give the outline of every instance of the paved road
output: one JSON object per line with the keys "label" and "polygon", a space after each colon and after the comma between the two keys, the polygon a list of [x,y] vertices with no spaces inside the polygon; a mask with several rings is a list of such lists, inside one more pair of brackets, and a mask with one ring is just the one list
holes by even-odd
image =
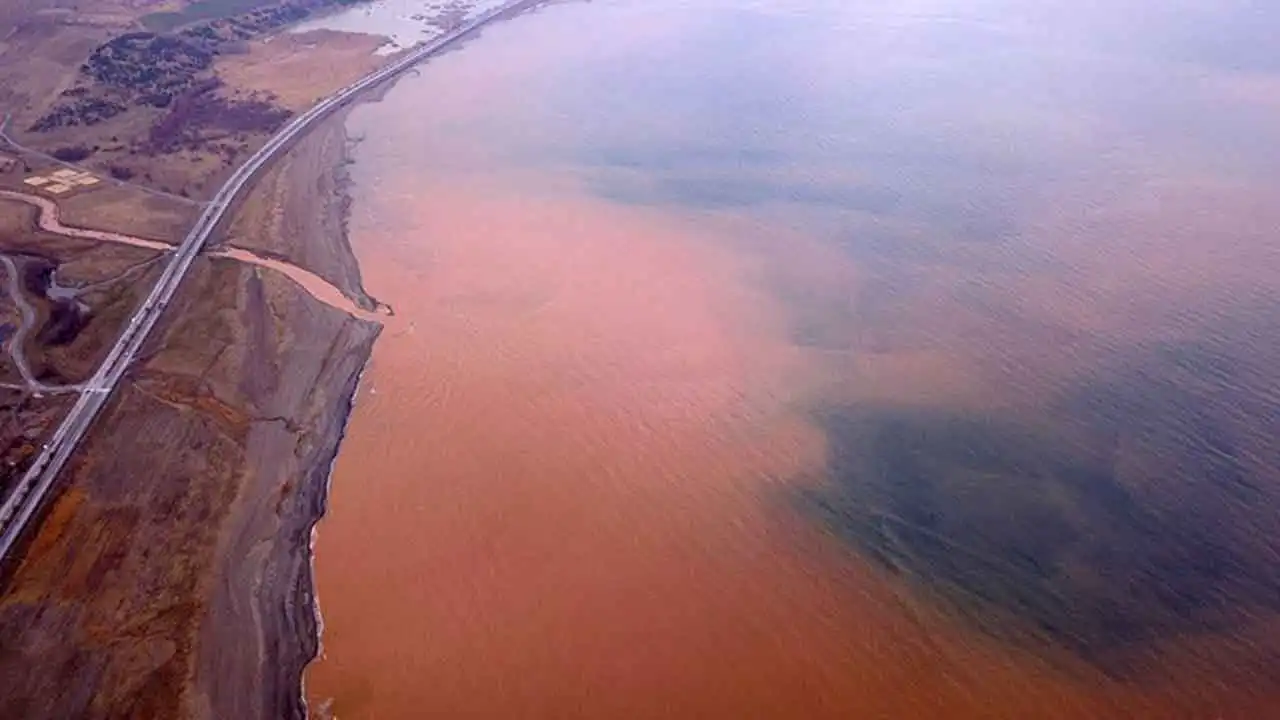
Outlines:
{"label": "paved road", "polygon": [[62,469],[132,362],[171,300],[182,280],[228,210],[259,171],[289,147],[319,120],[348,103],[359,94],[382,83],[457,42],[487,24],[518,10],[538,4],[541,0],[515,0],[485,13],[456,29],[412,50],[400,59],[340,90],[289,122],[227,180],[210,202],[175,252],[152,291],[132,317],[94,376],[87,382],[76,403],[19,482],[0,506],[0,563],[4,562],[48,495]]}

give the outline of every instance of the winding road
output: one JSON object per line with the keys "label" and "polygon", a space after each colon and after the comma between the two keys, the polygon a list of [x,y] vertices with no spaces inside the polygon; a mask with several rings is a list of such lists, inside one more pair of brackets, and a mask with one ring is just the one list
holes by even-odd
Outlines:
{"label": "winding road", "polygon": [[8,343],[9,353],[27,388],[36,392],[47,392],[80,388],[54,388],[39,382],[31,371],[24,349],[26,337],[36,322],[36,313],[22,292],[19,266],[10,256],[0,254],[0,264],[4,265],[6,276],[6,288],[11,300],[21,315],[21,322]]}
{"label": "winding road", "polygon": [[463,39],[493,21],[535,5],[545,0],[515,0],[485,13],[447,33],[410,50],[399,59],[331,95],[292,120],[252,156],[220,188],[172,255],[159,280],[129,322],[101,365],[85,386],[77,401],[0,507],[0,564],[6,560],[47,497],[60,472],[147,339],[194,261],[242,192],[249,186],[257,174],[321,119],[349,103],[360,94],[392,78]]}
{"label": "winding road", "polygon": [[[35,156],[63,167],[86,172],[94,171],[78,164],[64,161],[50,154],[20,144],[7,132],[11,118],[11,114],[5,114],[0,120],[0,140],[14,150],[27,155]],[[200,205],[199,201],[186,197],[155,189],[142,184],[121,180],[109,175],[99,178],[110,183],[185,204]]]}

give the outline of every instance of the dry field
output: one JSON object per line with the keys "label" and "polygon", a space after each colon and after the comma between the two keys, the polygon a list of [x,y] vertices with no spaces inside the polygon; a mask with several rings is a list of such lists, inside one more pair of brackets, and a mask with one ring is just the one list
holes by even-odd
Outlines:
{"label": "dry field", "polygon": [[228,85],[243,92],[264,94],[273,97],[275,103],[294,112],[303,110],[327,95],[376,69],[385,59],[373,54],[383,41],[376,36],[328,31],[314,31],[302,34],[282,34],[248,44],[242,53],[222,56],[215,61],[215,71]]}
{"label": "dry field", "polygon": [[383,60],[372,53],[382,41],[371,36],[326,31],[295,35],[279,32],[288,24],[334,5],[338,0],[205,0],[184,4],[181,12],[154,23],[157,11],[179,9],[175,3],[100,3],[92,14],[66,12],[52,2],[23,16],[0,46],[0,112],[10,114],[8,133],[23,146],[89,167],[98,172],[182,197],[208,198],[238,163],[254,151],[292,114],[375,68]]}
{"label": "dry field", "polygon": [[227,243],[271,257],[280,258],[316,273],[365,309],[373,309],[377,302],[366,294],[362,285],[357,261],[346,241],[345,228],[347,209],[346,183],[347,141],[344,128],[345,113],[313,130],[259,179],[252,194],[244,201],[226,234]]}
{"label": "dry field", "polygon": [[377,328],[317,304],[286,280],[231,261],[203,261],[181,290],[163,332],[76,455],[67,485],[0,596],[0,633],[7,641],[0,658],[0,682],[6,689],[3,718],[208,717],[299,717],[298,677],[313,648],[306,541],[345,413],[333,411],[347,403]]}
{"label": "dry field", "polygon": [[[282,275],[227,259],[198,259],[149,344],[72,459],[42,521],[0,574],[0,718],[301,718],[300,673],[317,648],[310,594],[309,532],[322,510],[324,485],[355,387],[379,327],[320,304]],[[5,131],[22,147],[3,150],[15,160],[0,167],[0,188],[36,193],[22,179],[58,168],[49,153],[109,180],[57,199],[63,223],[175,243],[190,225],[200,205],[177,196],[206,197],[285,117],[374,67],[376,38],[339,34],[278,35],[273,14],[294,7],[320,8],[330,0],[156,2],[47,0],[0,7],[0,47],[0,114],[10,115]],[[38,327],[24,344],[33,373],[47,383],[69,383],[87,378],[161,268],[153,251],[63,237],[36,229],[33,207],[0,201],[0,253],[21,260],[27,299],[36,310]],[[345,236],[341,123],[321,128],[274,168],[228,226],[236,243],[306,264],[368,306]],[[167,101],[158,96],[91,123],[66,121],[82,109],[142,96],[143,90],[103,81],[148,65],[113,64],[116,52],[181,50],[207,41],[219,45],[216,58],[191,64]],[[0,392],[0,481],[11,483],[74,398],[71,394],[41,397],[17,390]],[[268,8],[239,24],[218,19],[217,7]],[[80,288],[72,300],[47,297],[50,284]],[[0,321],[13,323],[17,309],[0,302]],[[22,381],[11,363],[5,363],[4,382]],[[163,62],[188,63],[176,54]]]}

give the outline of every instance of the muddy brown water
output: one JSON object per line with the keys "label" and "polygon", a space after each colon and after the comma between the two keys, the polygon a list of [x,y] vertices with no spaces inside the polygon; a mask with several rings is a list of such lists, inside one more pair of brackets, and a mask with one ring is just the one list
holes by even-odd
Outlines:
{"label": "muddy brown water", "polygon": [[325,654],[307,673],[308,701],[339,717],[634,718],[1257,718],[1280,714],[1280,569],[1273,564],[1280,522],[1277,292],[1279,66],[1267,47],[1280,15],[1259,3],[1079,3],[615,0],[553,6],[493,28],[353,114],[355,198],[351,229],[367,288],[397,309],[375,347],[332,479],[329,514],[319,525],[315,555]]}

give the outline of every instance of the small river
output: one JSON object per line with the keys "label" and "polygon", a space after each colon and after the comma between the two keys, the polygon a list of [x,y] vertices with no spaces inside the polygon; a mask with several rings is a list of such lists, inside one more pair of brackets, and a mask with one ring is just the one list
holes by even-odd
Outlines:
{"label": "small river", "polygon": [[325,654],[307,673],[309,702],[342,718],[1262,718],[1280,713],[1280,324],[1280,53],[1280,10],[1253,0],[1083,3],[1065,0],[600,0],[555,4],[491,28],[353,113],[348,130],[357,138],[351,230],[367,289],[396,309],[374,351],[333,476],[330,507],[315,544]]}

